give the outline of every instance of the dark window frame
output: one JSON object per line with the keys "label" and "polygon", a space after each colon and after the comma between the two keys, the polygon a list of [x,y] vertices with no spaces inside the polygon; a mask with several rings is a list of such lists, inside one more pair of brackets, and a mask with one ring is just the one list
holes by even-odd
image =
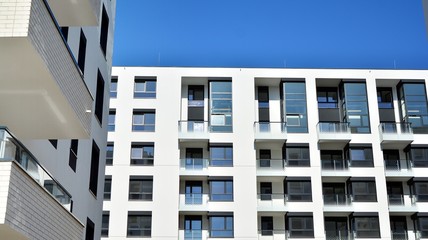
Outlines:
{"label": "dark window frame", "polygon": [[[211,200],[209,201],[229,201],[229,202],[234,200],[234,193],[233,195],[234,189],[233,184],[233,180],[210,180],[209,183],[210,195],[209,199]],[[213,183],[223,183],[223,185],[222,192],[218,192],[218,193],[213,190]]]}
{"label": "dark window frame", "polygon": [[[156,77],[135,77],[134,82],[133,98],[156,98],[157,86],[157,81]],[[147,90],[148,86],[149,83],[154,85],[154,90]],[[142,88],[140,91],[139,89],[141,84]]]}
{"label": "dark window frame", "polygon": [[[156,120],[156,114],[155,110],[135,110],[133,111],[132,122],[132,131],[135,132],[155,132]],[[149,114],[153,115],[153,123],[146,123],[146,117],[144,116],[148,115]],[[142,122],[140,123],[136,121],[138,116],[143,116],[142,118]]]}
{"label": "dark window frame", "polygon": [[[149,166],[153,166],[154,164],[154,154],[155,148],[154,143],[131,143],[131,147],[130,164],[132,165]],[[151,156],[146,157],[144,156],[145,150],[145,148],[152,148],[153,156],[149,157]],[[141,157],[139,158],[134,158],[133,150],[141,150]]]}
{"label": "dark window frame", "polygon": [[[130,176],[129,183],[128,200],[133,201],[152,201],[153,199],[153,177],[151,176]],[[136,184],[135,187],[138,188],[138,191],[131,191],[133,187],[132,184]],[[145,191],[144,188],[150,188],[150,191]]]}
{"label": "dark window frame", "polygon": [[[152,219],[152,215],[151,213],[139,212],[128,212],[127,227],[127,237],[151,237]],[[149,220],[150,222],[150,229],[146,226],[142,226],[142,220]],[[136,218],[136,221],[135,225],[139,225],[136,227],[132,227],[132,224],[135,224],[130,222],[132,218]]]}

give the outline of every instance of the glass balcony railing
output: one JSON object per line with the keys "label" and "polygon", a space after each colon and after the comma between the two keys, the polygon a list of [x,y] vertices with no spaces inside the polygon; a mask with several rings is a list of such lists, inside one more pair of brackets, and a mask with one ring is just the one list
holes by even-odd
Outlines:
{"label": "glass balcony railing", "polygon": [[350,234],[348,230],[327,230],[329,231],[325,231],[326,240],[347,240],[351,239],[350,236]]}
{"label": "glass balcony railing", "polygon": [[193,230],[186,229],[185,231],[184,229],[184,240],[202,240],[202,235],[203,237],[202,230],[195,230],[191,229]]}
{"label": "glass balcony railing", "polygon": [[323,194],[324,204],[325,205],[334,205],[339,206],[350,205],[351,203],[351,198],[349,195],[343,194],[325,194],[324,196]]}
{"label": "glass balcony railing", "polygon": [[391,231],[391,239],[394,240],[407,240],[408,238],[408,236],[407,231]]}
{"label": "glass balcony railing", "polygon": [[399,160],[397,159],[385,159],[384,162],[385,170],[390,171],[400,171],[405,170],[409,171],[412,170],[413,165],[411,161],[406,159]]}
{"label": "glass balcony railing", "polygon": [[338,134],[343,133],[350,134],[351,132],[351,130],[349,126],[349,123],[345,122],[319,122],[318,125],[318,129],[320,133],[334,133]]}
{"label": "glass balcony railing", "polygon": [[321,166],[323,170],[346,170],[348,165],[347,160],[341,159],[322,159],[321,162]]}
{"label": "glass balcony railing", "polygon": [[417,201],[417,197],[415,195],[401,194],[388,194],[388,199],[389,205],[398,206],[413,205]]}
{"label": "glass balcony railing", "polygon": [[286,139],[287,134],[287,130],[286,123],[284,122],[255,122],[254,125],[255,138],[258,139]]}
{"label": "glass balcony railing", "polygon": [[208,121],[179,121],[178,124],[178,129],[179,133],[183,135],[184,134],[189,137],[202,138],[208,138],[208,135],[210,131],[210,129]]}
{"label": "glass balcony railing", "polygon": [[180,160],[180,166],[185,169],[188,170],[201,170],[206,169],[209,165],[209,159],[199,158],[186,158]]}
{"label": "glass balcony railing", "polygon": [[285,165],[285,160],[281,159],[258,159],[256,160],[257,164],[257,168],[261,170],[269,169],[276,170],[283,170]]}
{"label": "glass balcony railing", "polygon": [[287,198],[286,194],[282,193],[264,193],[266,194],[261,193],[263,194],[258,194],[258,200],[261,201],[279,201],[283,204]]}
{"label": "glass balcony railing", "polygon": [[287,239],[287,231],[284,229],[259,229],[258,231],[259,235],[258,239],[267,240],[282,239],[280,240]]}
{"label": "glass balcony railing", "polygon": [[185,196],[185,204],[188,205],[202,205],[203,203],[203,195],[202,193],[198,194],[192,194],[186,193]]}
{"label": "glass balcony railing", "polygon": [[413,134],[413,131],[411,127],[411,123],[403,122],[399,122],[401,123],[381,123],[379,126],[379,128],[382,134]]}
{"label": "glass balcony railing", "polygon": [[0,161],[14,161],[30,176],[39,184],[43,187],[62,205],[68,210],[70,210],[71,204],[71,196],[52,176],[48,171],[43,168],[37,160],[25,147],[22,143],[18,140],[4,127],[0,127]]}

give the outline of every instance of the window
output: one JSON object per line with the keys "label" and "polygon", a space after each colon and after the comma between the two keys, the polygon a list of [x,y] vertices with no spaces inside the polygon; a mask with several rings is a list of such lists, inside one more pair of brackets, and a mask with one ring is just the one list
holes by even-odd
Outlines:
{"label": "window", "polygon": [[153,178],[148,176],[132,176],[130,177],[129,190],[129,200],[138,200],[151,201],[152,199],[153,182]]}
{"label": "window", "polygon": [[154,160],[154,145],[153,143],[147,144],[135,144],[134,142],[131,146],[131,165],[138,165],[153,166]]}
{"label": "window", "polygon": [[258,97],[259,117],[259,122],[270,122],[269,107],[269,87],[265,86],[259,86],[258,89]]}
{"label": "window", "polygon": [[288,231],[289,236],[292,238],[314,238],[313,217],[311,216],[291,216],[287,215],[286,218],[286,227]]}
{"label": "window", "polygon": [[364,216],[356,216],[351,218],[351,226],[354,237],[359,238],[379,238],[380,234],[379,221],[377,216],[372,216],[368,217]]}
{"label": "window", "polygon": [[306,97],[305,82],[301,81],[300,82],[290,81],[285,81],[281,83],[281,103],[282,117],[282,121],[286,122],[287,132],[294,133],[308,133],[307,120],[307,112]]}
{"label": "window", "polygon": [[400,111],[403,122],[410,122],[414,133],[418,134],[421,133],[428,133],[428,112],[427,97],[425,88],[425,84],[422,82],[400,82],[397,87],[398,95],[398,99],[400,103]]}
{"label": "window", "polygon": [[335,88],[317,88],[317,92],[318,108],[338,108],[338,98],[337,89]]}
{"label": "window", "polygon": [[89,185],[89,189],[96,197],[97,195],[98,180],[99,166],[99,162],[100,150],[98,146],[95,142],[96,141],[92,141],[92,148],[91,161],[90,178]]}
{"label": "window", "polygon": [[108,122],[108,126],[107,128],[109,132],[115,131],[115,122],[116,110],[112,109],[109,111]]}
{"label": "window", "polygon": [[139,110],[133,112],[133,116],[132,129],[133,131],[137,131],[154,132],[155,130],[155,112],[153,111],[139,111]]}
{"label": "window", "polygon": [[232,166],[233,164],[233,150],[232,146],[210,146],[210,165],[213,166]]}
{"label": "window", "polygon": [[233,201],[233,181],[231,180],[212,180],[209,182],[210,186],[210,201]]}
{"label": "window", "polygon": [[323,196],[324,204],[344,205],[347,201],[346,191],[345,188],[345,184],[343,183],[333,183],[329,182],[327,183],[323,183]]}
{"label": "window", "polygon": [[185,184],[185,204],[194,205],[199,205],[203,203],[203,186],[202,181],[186,181]]}
{"label": "window", "polygon": [[349,158],[350,164],[350,166],[355,167],[373,167],[373,157],[372,148],[370,147],[349,147],[349,149],[345,149],[345,155]]}
{"label": "window", "polygon": [[270,182],[260,182],[260,200],[272,200],[272,183]]}
{"label": "window", "polygon": [[428,238],[428,216],[419,214],[420,215],[416,214],[412,216],[412,217],[414,221],[414,224],[417,230],[418,239],[427,238]]}
{"label": "window", "polygon": [[428,148],[412,147],[409,152],[405,153],[407,154],[407,158],[411,160],[413,164],[413,167],[428,167]]}
{"label": "window", "polygon": [[341,107],[343,117],[342,122],[348,122],[352,133],[370,133],[369,115],[367,97],[366,86],[366,82],[342,82],[340,86],[340,92],[342,108]]}
{"label": "window", "polygon": [[377,94],[378,104],[378,108],[393,108],[393,103],[392,88],[377,88]]}
{"label": "window", "polygon": [[100,44],[103,54],[106,55],[107,43],[108,37],[109,19],[108,15],[106,11],[105,6],[103,6],[101,23]]}
{"label": "window", "polygon": [[204,86],[202,85],[189,85],[188,88],[188,107],[203,107],[204,105]]}
{"label": "window", "polygon": [[128,220],[127,233],[127,237],[150,237],[151,235],[151,222],[152,218],[151,216],[151,212],[128,212]]}
{"label": "window", "polygon": [[49,141],[56,150],[57,148],[58,140],[56,139],[49,139]]}
{"label": "window", "polygon": [[113,165],[114,146],[114,144],[112,143],[108,143],[106,149],[106,165],[110,166]]}
{"label": "window", "polygon": [[427,181],[423,181],[413,180],[414,181],[410,181],[411,192],[415,197],[416,201],[421,202],[428,202],[428,183]]}
{"label": "window", "polygon": [[376,187],[375,181],[349,181],[348,184],[348,191],[352,196],[352,201],[359,202],[377,202]]}
{"label": "window", "polygon": [[232,81],[210,81],[210,124],[212,132],[232,132]]}
{"label": "window", "polygon": [[112,181],[112,177],[110,176],[105,176],[104,189],[104,200],[110,200],[111,198],[111,191]]}
{"label": "window", "polygon": [[271,165],[271,150],[269,149],[260,149],[259,151],[259,155],[260,167],[270,167]]}
{"label": "window", "polygon": [[137,77],[135,78],[134,87],[134,98],[156,98],[156,79],[154,78],[143,78]]}
{"label": "window", "polygon": [[80,35],[79,49],[78,56],[78,61],[77,59],[78,65],[82,73],[84,73],[85,67],[86,50],[86,46],[87,42],[86,38],[82,29],[81,28]]}
{"label": "window", "polygon": [[286,184],[285,184],[287,196],[289,201],[312,201],[311,182],[310,180],[286,180]]}
{"label": "window", "polygon": [[322,150],[320,151],[321,157],[321,161],[322,169],[343,169],[347,167],[346,162],[343,157],[342,151],[338,150]]}
{"label": "window", "polygon": [[267,216],[262,216],[261,219],[261,235],[264,236],[273,236],[273,217]]}
{"label": "window", "polygon": [[104,211],[102,217],[101,235],[101,237],[108,237],[109,231],[109,215],[110,217],[109,211]]}
{"label": "window", "polygon": [[85,240],[93,240],[94,238],[94,233],[95,225],[91,219],[89,218],[87,218],[86,225],[86,229]]}
{"label": "window", "polygon": [[306,166],[310,166],[309,149],[308,147],[287,147],[283,150],[286,152],[284,153],[287,164],[287,166],[301,166],[299,167]]}
{"label": "window", "polygon": [[69,161],[69,165],[74,172],[76,172],[77,159],[78,147],[78,140],[76,139],[72,139],[70,145]]}
{"label": "window", "polygon": [[118,78],[117,76],[113,76],[111,79],[110,90],[110,98],[116,98],[117,96],[117,90],[118,82]]}
{"label": "window", "polygon": [[97,82],[97,86],[95,104],[95,115],[101,125],[102,125],[102,119],[104,107],[104,84],[105,86],[104,80],[99,70],[98,69]]}
{"label": "window", "polygon": [[233,221],[233,216],[209,216],[210,226],[210,237],[213,238],[231,238],[234,236]]}

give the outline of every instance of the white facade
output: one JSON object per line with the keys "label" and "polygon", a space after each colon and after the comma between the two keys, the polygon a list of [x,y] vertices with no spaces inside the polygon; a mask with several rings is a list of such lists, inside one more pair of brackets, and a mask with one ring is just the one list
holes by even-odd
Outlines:
{"label": "white facade", "polygon": [[[108,144],[113,152],[111,165],[106,166],[106,179],[111,179],[106,186],[104,208],[110,226],[104,225],[104,237],[111,239],[147,237],[151,239],[273,239],[346,239],[350,238],[415,239],[428,237],[423,225],[427,219],[428,207],[424,194],[428,194],[426,174],[428,158],[428,137],[425,133],[427,98],[427,71],[419,70],[273,69],[141,67],[114,67],[112,75],[117,85],[116,97],[110,99],[110,125],[112,129],[108,134]],[[413,86],[425,95],[412,98]],[[397,92],[402,88],[406,95],[399,101]],[[415,109],[411,99],[423,99]],[[228,100],[230,93],[227,86],[231,86],[231,114]],[[406,222],[404,230],[400,228],[402,221]],[[214,84],[226,82],[222,87]],[[230,160],[229,149],[234,153]],[[335,94],[326,98],[323,94]],[[216,156],[223,150],[225,155]],[[406,106],[401,111],[400,103]]]}
{"label": "white facade", "polygon": [[20,0],[16,1],[0,0],[0,65],[0,71],[2,87],[0,91],[0,125],[5,127],[0,130],[1,143],[0,152],[0,238],[11,239],[99,239],[101,230],[102,198],[105,163],[105,150],[107,129],[109,81],[111,76],[112,53],[116,0],[67,0],[61,1],[39,0]]}

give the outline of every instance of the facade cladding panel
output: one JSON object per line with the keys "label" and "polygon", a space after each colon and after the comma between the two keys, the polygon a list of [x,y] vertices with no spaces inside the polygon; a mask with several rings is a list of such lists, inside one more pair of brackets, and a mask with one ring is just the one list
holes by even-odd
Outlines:
{"label": "facade cladding panel", "polygon": [[115,112],[115,128],[108,133],[108,144],[115,147],[106,170],[109,182],[106,194],[111,197],[105,200],[104,211],[109,213],[108,239],[143,237],[153,239],[294,239],[346,239],[357,238],[398,239],[418,239],[428,235],[426,224],[428,217],[428,180],[426,173],[428,166],[427,71],[319,69],[274,69],[113,67],[112,80],[114,84],[113,96],[110,100],[111,110]]}

